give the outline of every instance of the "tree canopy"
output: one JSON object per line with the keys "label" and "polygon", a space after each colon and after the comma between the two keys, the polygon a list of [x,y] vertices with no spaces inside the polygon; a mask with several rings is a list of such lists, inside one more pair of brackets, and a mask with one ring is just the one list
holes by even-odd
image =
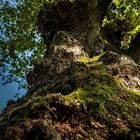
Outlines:
{"label": "tree canopy", "polygon": [[0,3],[1,6],[0,11],[0,18],[1,16],[0,25],[0,40],[1,44],[0,51],[0,67],[1,71],[0,72],[0,76],[2,77],[3,83],[8,83],[14,81],[20,82],[21,80],[25,79],[25,74],[31,66],[31,64],[34,60],[36,58],[41,55],[44,48],[42,40],[38,32],[36,24],[36,19],[39,8],[43,4],[43,0],[37,1],[36,0],[32,1],[10,0],[3,1],[3,0]]}
{"label": "tree canopy", "polygon": [[118,36],[119,36],[115,43],[115,40],[113,44],[113,45],[117,44],[120,48],[127,49],[129,48],[132,40],[134,39],[138,32],[140,32],[140,1],[136,0],[115,0],[110,6],[110,8],[106,17],[104,20],[103,26],[107,26],[107,30],[108,28],[112,34],[112,31],[117,33],[118,31]]}
{"label": "tree canopy", "polygon": [[[45,48],[43,41],[39,32],[38,31],[37,22],[38,12],[45,2],[50,3],[54,3],[58,1],[56,0],[18,0],[1,0],[0,3],[1,7],[0,8],[0,45],[1,43],[0,52],[0,76],[3,80],[3,84],[9,83],[15,81],[19,83],[23,86],[25,82],[25,77],[35,59],[41,57],[44,52]],[[131,41],[136,35],[140,29],[140,0],[115,0],[111,4],[103,23],[103,27],[109,24],[109,30],[111,30],[111,23],[113,26],[113,30],[117,30],[118,28],[121,30],[120,45],[119,47],[128,48]],[[71,0],[70,2],[74,2],[76,0]]]}

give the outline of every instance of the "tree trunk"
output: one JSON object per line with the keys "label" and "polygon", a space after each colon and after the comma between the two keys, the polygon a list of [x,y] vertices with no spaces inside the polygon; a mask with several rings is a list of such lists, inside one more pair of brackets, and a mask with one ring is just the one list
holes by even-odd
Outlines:
{"label": "tree trunk", "polygon": [[[105,47],[104,42],[102,38],[100,29],[104,16],[109,5],[112,0],[77,0],[73,3],[69,2],[69,0],[61,0],[51,3],[45,3],[39,13],[38,20],[38,28],[41,33],[47,48],[44,58],[40,59],[34,63],[33,71],[32,69],[27,76],[27,80],[29,87],[29,92],[32,93],[38,89],[46,85],[51,87],[47,89],[51,92],[54,92],[65,94],[68,94],[68,91],[72,91],[74,89],[70,89],[62,91],[60,88],[54,91],[52,87],[54,84],[54,82],[61,85],[62,79],[68,79],[72,73],[73,76],[75,69],[74,71],[75,66],[80,66],[81,64],[79,61],[81,56],[87,55],[91,57],[98,54],[103,52]],[[69,84],[68,87],[72,87]],[[68,83],[73,83],[72,81]]]}
{"label": "tree trunk", "polygon": [[101,36],[101,25],[105,14],[108,7],[112,0],[77,0],[73,3],[68,0],[59,0],[59,1],[51,3],[45,3],[41,10],[40,10],[38,18],[38,24],[39,30],[41,33],[43,37],[44,41],[47,46],[47,51],[49,48],[49,46],[54,36],[57,32],[58,31],[66,31],[68,32],[83,45],[85,49],[84,49],[88,54],[91,57],[104,51],[104,42]]}
{"label": "tree trunk", "polygon": [[125,56],[110,52],[105,53],[96,59],[89,59],[86,55],[85,49],[86,47],[89,57],[104,51],[104,42],[101,36],[100,29],[105,12],[111,0],[97,0],[78,0],[73,4],[68,1],[64,0],[63,1],[46,5],[40,10],[38,23],[40,31],[48,48],[47,55],[33,63],[33,69],[27,74],[27,81],[29,86],[27,96],[20,99],[15,103],[8,103],[8,107],[0,115],[0,140],[27,140],[31,139],[38,140],[81,140],[102,139],[106,140],[113,139],[140,139],[140,125],[139,121],[140,111],[139,104],[140,99],[138,97],[140,86],[140,78],[139,67],[134,64],[132,60]]}
{"label": "tree trunk", "polygon": [[131,43],[131,47],[127,50],[127,55],[131,56],[133,58],[136,63],[140,65],[140,32],[138,32],[136,36],[132,41]]}

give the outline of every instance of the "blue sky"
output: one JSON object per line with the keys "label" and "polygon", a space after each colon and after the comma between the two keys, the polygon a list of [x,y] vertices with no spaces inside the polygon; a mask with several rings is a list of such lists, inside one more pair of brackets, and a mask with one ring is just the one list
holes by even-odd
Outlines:
{"label": "blue sky", "polygon": [[[0,83],[0,113],[2,110],[3,109],[7,106],[6,105],[8,100],[12,99],[16,99],[17,98],[14,98],[14,96],[17,92],[18,88],[18,84],[16,83],[11,83],[11,84],[4,86],[3,87]],[[26,92],[26,90],[22,89],[20,91],[21,95],[24,95]]]}

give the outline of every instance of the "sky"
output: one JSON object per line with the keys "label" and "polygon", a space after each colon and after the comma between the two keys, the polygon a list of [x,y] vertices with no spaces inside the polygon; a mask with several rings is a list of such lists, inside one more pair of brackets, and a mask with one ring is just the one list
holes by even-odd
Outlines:
{"label": "sky", "polygon": [[[0,113],[2,110],[3,109],[7,106],[6,105],[8,100],[13,99],[17,99],[13,96],[17,93],[18,88],[18,84],[16,83],[11,83],[11,84],[4,86],[0,84]],[[20,90],[21,96],[25,94],[26,92],[26,90],[22,89]]]}

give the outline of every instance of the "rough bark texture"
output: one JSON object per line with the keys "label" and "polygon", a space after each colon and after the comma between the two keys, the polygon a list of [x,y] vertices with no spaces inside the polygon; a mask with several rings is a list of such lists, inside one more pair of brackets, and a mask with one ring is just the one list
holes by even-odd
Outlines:
{"label": "rough bark texture", "polygon": [[[39,29],[41,32],[48,48],[47,53],[42,59],[38,60],[33,64],[33,68],[27,76],[27,81],[29,85],[29,90],[26,96],[14,102],[9,102],[6,109],[4,110],[0,116],[0,140],[135,140],[140,139],[140,95],[140,68],[133,60],[126,56],[111,52],[106,52],[90,59],[87,55],[91,56],[98,53],[102,52],[104,47],[102,39],[100,35],[100,25],[107,7],[110,1],[96,0],[78,0],[73,4],[65,0],[64,0],[55,4],[45,5],[43,9],[41,9],[39,16]],[[85,48],[89,48],[86,52]]]}
{"label": "rough bark texture", "polygon": [[[34,70],[35,74],[34,81],[31,82],[31,87],[30,94],[22,98],[15,102],[9,102],[7,107],[0,116],[0,140],[140,140],[140,95],[140,71],[140,67],[133,62],[133,60],[128,57],[112,52],[107,52],[94,58],[89,58],[84,56],[82,52],[81,47],[75,46],[80,54],[80,55],[85,57],[82,60],[79,60],[79,53],[75,53],[75,51],[70,51],[68,46],[63,47],[63,44],[53,46],[57,49],[53,49],[52,58],[45,58],[34,65]],[[66,32],[58,32],[57,36],[66,35]],[[71,57],[68,52],[76,55]],[[45,80],[46,84],[42,85]],[[65,51],[67,47],[69,51]]]}
{"label": "rough bark texture", "polygon": [[[46,43],[47,51],[43,59],[38,61],[34,65],[34,69],[29,73],[27,77],[30,91],[33,91],[47,84],[51,84],[55,81],[60,81],[67,77],[61,75],[65,75],[69,76],[69,73],[72,73],[71,68],[79,64],[78,60],[81,56],[85,56],[89,55],[90,57],[96,54],[100,53],[104,51],[104,42],[100,34],[100,28],[104,15],[111,0],[106,1],[102,0],[77,0],[73,3],[69,2],[69,0],[59,0],[58,2],[50,4],[51,3],[46,3],[39,12],[38,21],[39,30],[44,38],[44,42]],[[65,56],[63,55],[65,51]]]}
{"label": "rough bark texture", "polygon": [[[51,43],[50,47],[48,51],[48,55],[41,59],[35,62],[34,65],[33,70],[29,72],[27,76],[27,80],[29,87],[29,92],[31,93],[36,90],[47,85],[50,86],[49,91],[50,92],[60,92],[63,90],[61,89],[55,90],[51,89],[51,85],[55,83],[59,84],[58,85],[65,79],[66,79],[71,76],[74,75],[75,68],[79,67],[82,65],[79,61],[82,56],[86,56],[86,54],[83,49],[83,47],[79,41],[78,41],[72,36],[67,32],[62,31],[58,31],[54,37],[53,41]],[[73,90],[67,89],[65,92],[65,94],[67,94]]]}
{"label": "rough bark texture", "polygon": [[43,37],[48,49],[51,42],[56,32],[61,30],[63,31],[67,31],[84,46],[90,57],[91,57],[95,54],[98,54],[104,51],[104,42],[102,39],[100,31],[102,21],[107,9],[107,8],[112,0],[77,0],[73,3],[69,2],[69,0],[59,0],[58,2],[50,4],[44,4],[44,6],[40,11],[38,18],[38,22],[39,30],[41,33]]}

